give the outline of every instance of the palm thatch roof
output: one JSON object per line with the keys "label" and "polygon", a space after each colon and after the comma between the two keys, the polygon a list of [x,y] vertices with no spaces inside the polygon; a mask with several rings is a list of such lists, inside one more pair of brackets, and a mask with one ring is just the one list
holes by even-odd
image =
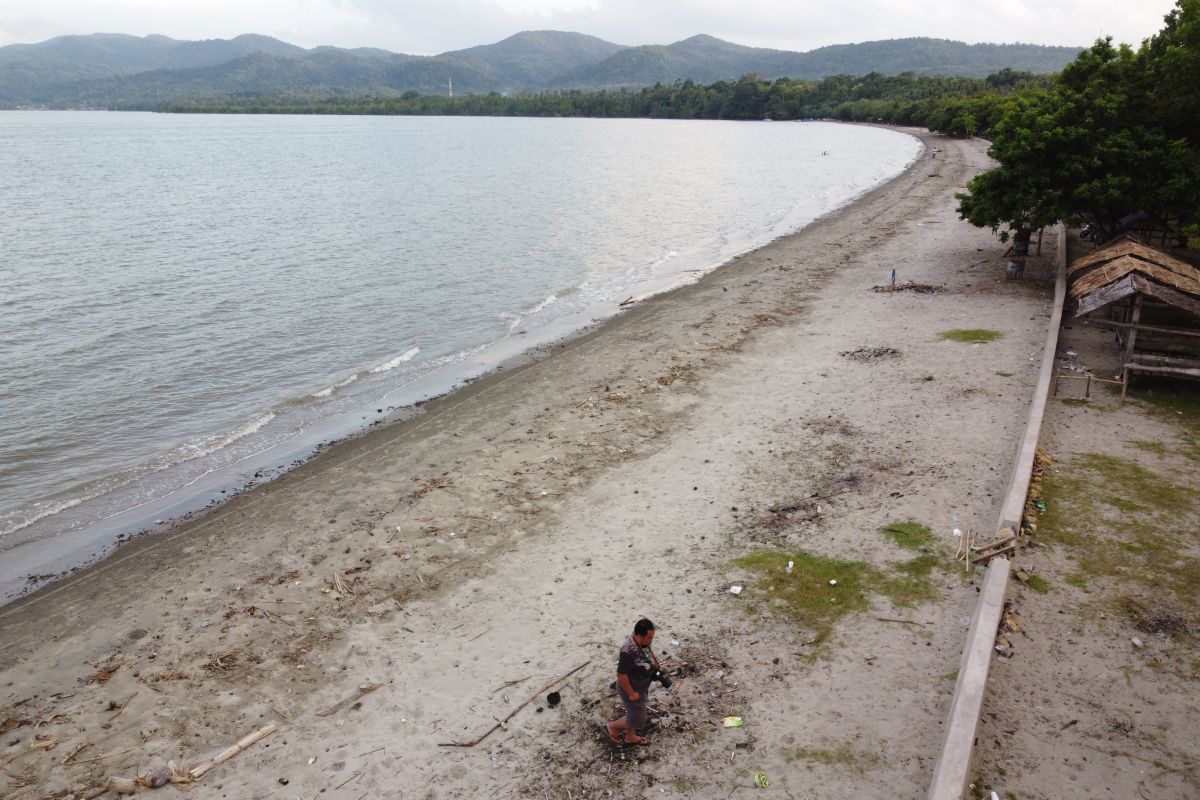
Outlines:
{"label": "palm thatch roof", "polygon": [[1069,293],[1076,306],[1075,317],[1080,316],[1136,293],[1147,295],[1200,317],[1200,269],[1180,260],[1161,250],[1145,245],[1130,237],[1125,237],[1074,261],[1068,268]]}

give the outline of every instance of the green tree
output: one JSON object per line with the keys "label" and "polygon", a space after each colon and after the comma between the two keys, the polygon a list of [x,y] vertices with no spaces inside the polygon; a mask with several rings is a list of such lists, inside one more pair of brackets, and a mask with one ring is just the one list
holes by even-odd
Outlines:
{"label": "green tree", "polygon": [[1200,223],[1200,159],[1196,143],[1200,132],[1200,100],[1197,95],[1200,60],[1200,0],[1180,0],[1166,19],[1166,28],[1136,52],[1124,45],[1115,48],[1110,39],[1099,40],[1063,70],[1052,90],[1024,90],[1007,99],[1003,116],[994,124],[991,154],[1000,166],[973,179],[960,197],[959,215],[973,224],[1001,231],[1002,235],[1064,220],[1093,219],[1107,235],[1116,232],[1120,218],[1141,210],[1195,231]]}

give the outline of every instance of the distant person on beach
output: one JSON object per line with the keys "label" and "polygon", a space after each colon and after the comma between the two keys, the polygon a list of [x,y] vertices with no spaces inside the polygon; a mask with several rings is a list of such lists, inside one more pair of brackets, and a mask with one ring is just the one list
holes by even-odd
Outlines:
{"label": "distant person on beach", "polygon": [[607,725],[608,736],[615,743],[646,745],[649,741],[638,734],[638,730],[644,727],[647,721],[647,697],[651,682],[659,673],[658,661],[650,647],[655,634],[655,626],[649,619],[641,618],[635,625],[632,635],[626,638],[619,651],[616,688],[626,711],[625,716]]}

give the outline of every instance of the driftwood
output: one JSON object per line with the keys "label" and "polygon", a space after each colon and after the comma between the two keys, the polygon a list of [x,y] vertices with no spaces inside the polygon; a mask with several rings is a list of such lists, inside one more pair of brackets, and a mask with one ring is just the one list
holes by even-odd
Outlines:
{"label": "driftwood", "polygon": [[544,692],[563,682],[572,675],[591,663],[590,659],[582,664],[563,675],[554,679],[541,688],[528,699],[515,708],[505,717],[474,740],[467,742],[454,742],[438,743],[442,747],[462,747],[466,748],[473,747],[481,742],[496,730],[502,727],[521,710]]}
{"label": "driftwood", "polygon": [[333,705],[316,712],[316,716],[331,716],[362,697],[377,690],[382,685],[374,683],[366,683],[361,685],[349,695]]}
{"label": "driftwood", "polygon": [[188,774],[192,780],[197,780],[212,768],[228,760],[263,738],[276,731],[278,727],[277,723],[272,723],[246,736],[213,758],[191,769]]}
{"label": "driftwood", "polygon": [[971,560],[971,564],[978,564],[989,560],[994,557],[1014,552],[1017,544],[1017,540],[1016,536],[1011,535],[974,549],[974,554]]}

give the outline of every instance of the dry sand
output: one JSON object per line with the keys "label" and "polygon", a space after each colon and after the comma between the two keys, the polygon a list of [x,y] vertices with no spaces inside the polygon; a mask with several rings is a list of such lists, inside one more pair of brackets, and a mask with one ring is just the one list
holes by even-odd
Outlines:
{"label": "dry sand", "polygon": [[[169,533],[133,542],[104,563],[0,610],[1,795],[7,798],[86,797],[110,774],[132,777],[172,760],[194,762],[272,721],[283,729],[210,772],[191,792],[204,798],[729,797],[749,793],[794,798],[922,797],[935,759],[978,579],[954,568],[935,572],[936,598],[902,609],[871,593],[869,608],[842,618],[827,641],[816,644],[812,628],[760,599],[768,579],[732,564],[740,554],[770,548],[865,562],[883,571],[908,556],[878,532],[893,521],[918,520],[933,529],[943,564],[953,565],[954,528],[991,533],[1026,415],[1051,299],[1047,256],[1024,282],[1004,282],[1002,248],[990,234],[957,222],[953,192],[987,165],[984,142],[947,140],[915,132],[927,142],[923,155],[903,176],[803,231],[734,261],[690,287],[641,303],[599,329],[425,406],[418,417],[342,443],[297,470]],[[654,690],[652,746],[627,750],[610,747],[598,726],[618,713],[612,693],[616,646],[642,614],[659,623],[656,652],[678,678],[671,691]],[[587,661],[562,687],[557,709],[537,699],[473,749],[440,746],[480,735],[554,678]],[[993,328],[1004,336],[986,345],[944,341],[937,334],[957,328]],[[895,266],[901,280],[941,286],[942,293],[875,293]],[[382,687],[330,716],[318,714],[369,681]],[[725,715],[742,716],[744,728],[722,728]],[[759,770],[771,781],[766,791],[752,786]]]}

